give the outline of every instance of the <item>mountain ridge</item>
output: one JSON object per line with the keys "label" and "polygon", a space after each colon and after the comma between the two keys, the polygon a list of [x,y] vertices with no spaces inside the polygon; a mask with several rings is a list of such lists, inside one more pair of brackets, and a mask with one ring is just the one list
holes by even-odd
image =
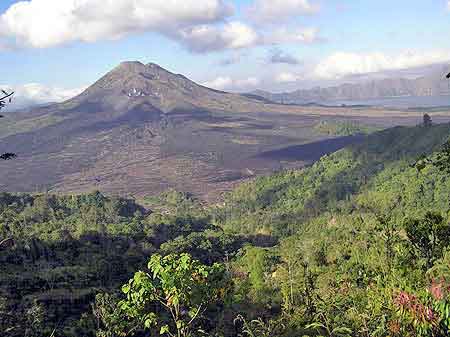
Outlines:
{"label": "mountain ridge", "polygon": [[344,83],[340,85],[327,87],[316,87],[309,89],[301,89],[290,92],[274,93],[262,90],[255,90],[250,93],[264,98],[277,103],[288,104],[302,104],[314,102],[318,103],[327,101],[352,100],[362,100],[414,96],[435,96],[450,95],[450,88],[448,85],[448,81],[445,77],[447,67],[443,67],[433,71],[426,75],[412,79],[397,77],[399,78],[387,78],[359,83]]}

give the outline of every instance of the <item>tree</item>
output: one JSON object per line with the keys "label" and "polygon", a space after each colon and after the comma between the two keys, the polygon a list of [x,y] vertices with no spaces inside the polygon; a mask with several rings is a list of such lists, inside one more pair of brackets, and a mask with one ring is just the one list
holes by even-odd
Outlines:
{"label": "tree", "polygon": [[424,127],[428,127],[432,126],[432,120],[430,115],[426,113],[423,116],[423,125]]}
{"label": "tree", "polygon": [[280,287],[283,298],[283,308],[285,312],[290,313],[297,303],[296,302],[296,295],[299,293],[302,281],[301,282],[302,275],[300,267],[305,264],[304,258],[300,246],[300,242],[297,237],[291,237],[281,242],[280,248],[280,255],[282,264],[276,273],[281,275]]}
{"label": "tree", "polygon": [[[3,96],[0,97],[0,110],[4,108],[8,102],[9,103],[10,103],[14,92],[9,93],[3,90],[1,90]],[[0,159],[3,160],[10,160],[16,157],[16,154],[8,152],[0,155]],[[1,115],[0,114],[0,118],[2,118],[5,116]]]}
{"label": "tree", "polygon": [[262,302],[268,298],[268,287],[265,280],[265,274],[269,271],[270,261],[269,262],[270,257],[268,251],[264,248],[248,246],[246,249],[243,259],[245,267],[248,272],[248,277],[251,287],[251,294],[246,294],[249,295],[256,301]]}
{"label": "tree", "polygon": [[100,293],[96,295],[95,302],[92,306],[92,312],[96,322],[96,337],[106,337],[125,336],[135,329],[134,322],[128,322],[121,317],[123,313],[117,304],[118,302],[116,296],[106,293]]}
{"label": "tree", "polygon": [[126,313],[129,318],[138,319],[145,329],[158,328],[161,335],[183,337],[192,336],[193,331],[202,331],[197,323],[209,305],[224,298],[230,285],[229,278],[223,265],[216,263],[211,266],[207,266],[194,259],[188,254],[162,256],[155,253],[148,264],[149,272],[138,271],[134,276],[122,289],[127,298],[119,303],[120,308]]}
{"label": "tree", "polygon": [[437,153],[436,159],[432,160],[432,164],[441,170],[445,172],[450,173],[450,140],[447,140],[442,146],[441,151]]}
{"label": "tree", "polygon": [[444,248],[450,244],[450,225],[446,223],[443,217],[439,214],[427,212],[423,219],[410,219],[406,221],[405,228],[407,236],[410,242],[415,249],[419,256],[425,258],[427,269],[431,268],[434,261],[442,256]]}

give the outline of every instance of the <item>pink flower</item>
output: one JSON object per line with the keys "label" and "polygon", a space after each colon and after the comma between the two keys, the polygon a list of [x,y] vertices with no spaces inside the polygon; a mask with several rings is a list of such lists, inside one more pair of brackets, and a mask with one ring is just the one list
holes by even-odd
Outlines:
{"label": "pink flower", "polygon": [[432,309],[427,307],[426,310],[426,320],[429,322],[433,322],[437,320],[437,317]]}
{"label": "pink flower", "polygon": [[397,295],[395,299],[394,298],[394,303],[399,307],[411,308],[416,300],[416,297],[413,295],[408,294],[407,292],[401,291],[397,294]]}
{"label": "pink flower", "polygon": [[394,299],[394,303],[399,309],[406,310],[412,315],[420,321],[425,322],[431,323],[436,322],[437,318],[436,314],[434,312],[431,308],[426,306],[419,301],[417,297],[401,290]]}

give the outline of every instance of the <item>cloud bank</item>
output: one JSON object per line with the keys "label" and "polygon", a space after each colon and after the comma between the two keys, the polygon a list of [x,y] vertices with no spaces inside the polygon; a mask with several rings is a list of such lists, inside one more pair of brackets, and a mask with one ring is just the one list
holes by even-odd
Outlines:
{"label": "cloud bank", "polygon": [[243,79],[234,79],[230,77],[226,76],[220,76],[212,80],[202,83],[202,85],[211,88],[219,90],[233,90],[242,91],[254,89],[260,84],[260,80],[255,77],[250,77]]}
{"label": "cloud bank", "polygon": [[276,75],[274,80],[275,80],[276,83],[292,83],[300,80],[301,78],[301,76],[300,75],[288,72],[283,72],[281,73]]}
{"label": "cloud bank", "polygon": [[[58,46],[73,42],[94,42],[102,40],[116,40],[134,33],[151,32],[158,33],[178,42],[191,51],[197,53],[205,53],[226,50],[234,50],[262,45],[286,43],[312,43],[319,39],[317,28],[282,28],[266,31],[258,29],[247,23],[230,19],[234,13],[234,8],[228,0],[63,0],[32,0],[18,2],[9,7],[0,17],[0,49],[3,45],[12,47],[45,48]],[[276,7],[277,18],[283,15],[284,11],[292,15],[296,13],[312,13],[316,8],[306,0],[258,0],[253,6],[255,14],[264,18]]]}
{"label": "cloud bank", "polygon": [[36,105],[54,102],[61,102],[71,98],[81,93],[86,87],[82,87],[73,89],[69,89],[47,86],[37,83],[30,83],[18,86],[0,85],[0,88],[7,90],[9,92],[14,91],[13,99],[11,104],[7,106],[9,110],[14,110],[31,106]]}
{"label": "cloud bank", "polygon": [[204,25],[187,28],[175,33],[175,37],[183,43],[189,50],[200,53],[213,51],[217,51],[225,49],[239,49],[253,46],[259,43],[260,37],[254,29],[244,23],[238,22],[231,22],[219,27],[208,25]]}
{"label": "cloud bank", "polygon": [[14,4],[4,13],[0,17],[0,37],[16,39],[19,44],[36,48],[43,48],[55,46],[74,41],[92,42],[105,39],[116,39],[135,32],[154,31],[169,35],[175,35],[175,31],[210,23],[219,22],[232,15],[234,10],[232,6],[222,0],[133,0],[33,0],[29,1],[20,1]]}
{"label": "cloud bank", "polygon": [[396,55],[388,54],[380,52],[367,53],[365,54],[345,52],[337,52],[332,54],[317,64],[313,72],[314,77],[325,79],[338,79],[347,76],[366,74],[379,72],[405,69],[425,66],[442,63],[450,61],[450,50],[445,51],[409,51],[400,53]]}

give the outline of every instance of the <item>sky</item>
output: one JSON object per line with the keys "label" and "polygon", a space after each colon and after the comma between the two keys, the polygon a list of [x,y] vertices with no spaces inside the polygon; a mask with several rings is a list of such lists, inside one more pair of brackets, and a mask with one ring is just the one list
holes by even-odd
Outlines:
{"label": "sky", "polygon": [[22,104],[62,101],[80,92],[122,61],[131,60],[156,63],[175,73],[181,73],[197,82],[217,89],[241,92],[263,89],[276,92],[336,84],[358,79],[368,79],[380,76],[411,76],[427,66],[450,63],[450,1],[446,0],[117,0],[32,0],[24,1],[0,0],[0,42],[1,86],[15,91]]}

